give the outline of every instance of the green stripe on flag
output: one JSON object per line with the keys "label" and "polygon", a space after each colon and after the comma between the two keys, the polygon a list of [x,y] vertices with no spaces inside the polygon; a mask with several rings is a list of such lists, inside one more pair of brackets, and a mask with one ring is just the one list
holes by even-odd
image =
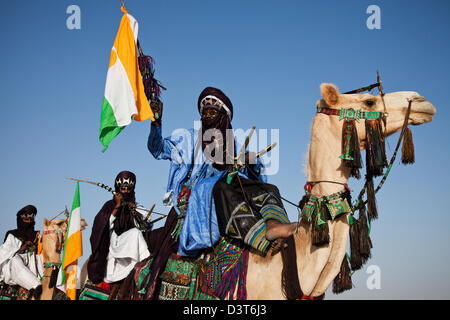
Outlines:
{"label": "green stripe on flag", "polygon": [[125,127],[118,127],[116,119],[112,107],[108,101],[105,96],[103,102],[101,116],[99,135],[99,139],[102,144],[105,148],[101,151],[105,152],[108,146],[111,142]]}
{"label": "green stripe on flag", "polygon": [[75,209],[80,207],[80,201],[79,186],[79,182],[77,181],[75,193],[71,212],[68,221],[68,223],[65,236],[64,247],[62,258],[62,261],[60,269],[61,274],[62,278],[62,284],[66,284],[66,277],[64,269],[66,267],[65,264],[65,256],[67,245],[68,237],[68,233],[69,233],[72,215],[72,213]]}
{"label": "green stripe on flag", "polygon": [[[79,182],[77,181],[76,189],[73,202],[71,213],[77,208],[80,207],[80,203],[79,186]],[[70,221],[69,222],[70,224]]]}

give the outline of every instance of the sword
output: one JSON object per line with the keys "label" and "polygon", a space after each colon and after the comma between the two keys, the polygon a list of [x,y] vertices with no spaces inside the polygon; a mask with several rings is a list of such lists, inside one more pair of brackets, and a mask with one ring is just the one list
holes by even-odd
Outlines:
{"label": "sword", "polygon": [[260,151],[256,154],[256,158],[257,158],[261,157],[274,148],[277,144],[276,142],[275,142],[271,144],[262,150]]}
{"label": "sword", "polygon": [[[242,156],[246,149],[255,130],[255,128],[257,127],[253,126],[250,131],[249,135],[246,138],[244,144],[241,149],[237,157],[234,158],[234,165],[237,166],[238,162],[238,161]],[[241,164],[242,164],[242,162],[238,163]]]}

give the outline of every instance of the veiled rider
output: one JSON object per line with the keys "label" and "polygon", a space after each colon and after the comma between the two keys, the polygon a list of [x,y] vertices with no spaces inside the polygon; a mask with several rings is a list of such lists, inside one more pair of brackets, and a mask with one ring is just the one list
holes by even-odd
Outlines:
{"label": "veiled rider", "polygon": [[6,233],[4,242],[0,247],[0,281],[10,285],[17,285],[28,290],[32,290],[35,298],[38,299],[42,291],[41,280],[44,273],[43,266],[42,255],[37,254],[38,243],[39,239],[39,232],[34,230],[35,222],[35,217],[37,213],[36,207],[32,205],[28,205],[17,211],[17,229],[10,230]]}
{"label": "veiled rider", "polygon": [[127,171],[122,171],[117,176],[115,180],[115,194],[113,198],[105,203],[94,219],[90,241],[92,250],[89,259],[87,268],[89,280],[94,283],[100,283],[103,281],[107,283],[114,283],[123,280],[135,266],[139,262],[147,258],[150,254],[146,242],[142,233],[138,228],[138,224],[134,215],[135,201],[135,193],[136,177],[134,173]]}
{"label": "veiled rider", "polygon": [[[161,118],[153,122],[148,140],[148,149],[155,158],[170,160],[170,168],[166,199],[168,203],[172,204],[179,218],[184,216],[184,223],[181,218],[175,231],[180,233],[178,251],[181,256],[195,256],[202,249],[210,247],[217,242],[220,237],[212,191],[215,184],[219,179],[224,178],[230,164],[228,156],[235,154],[234,137],[231,124],[233,116],[233,106],[229,98],[219,89],[207,86],[200,94],[197,105],[201,118],[201,130],[177,130],[170,137],[162,138]],[[289,236],[295,229],[294,225],[290,224],[286,214],[281,206],[279,217],[265,220],[266,224],[265,237],[271,240]],[[241,176],[265,181],[266,177],[261,175],[262,163],[257,159],[253,165],[249,165],[240,171]],[[248,163],[253,154],[248,152],[246,158]],[[251,173],[247,170],[251,166]]]}

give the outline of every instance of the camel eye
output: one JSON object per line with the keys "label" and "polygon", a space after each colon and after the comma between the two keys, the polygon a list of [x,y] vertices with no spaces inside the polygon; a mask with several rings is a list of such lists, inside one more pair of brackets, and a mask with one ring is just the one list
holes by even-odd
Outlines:
{"label": "camel eye", "polygon": [[373,100],[366,100],[365,103],[368,107],[373,107],[375,105],[375,101]]}

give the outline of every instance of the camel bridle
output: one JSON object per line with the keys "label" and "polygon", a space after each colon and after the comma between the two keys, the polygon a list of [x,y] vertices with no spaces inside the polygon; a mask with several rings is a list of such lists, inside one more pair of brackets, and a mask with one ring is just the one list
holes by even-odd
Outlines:
{"label": "camel bridle", "polygon": [[[346,119],[352,119],[358,122],[362,119],[367,120],[371,120],[382,119],[384,126],[384,135],[386,138],[386,125],[388,114],[384,98],[385,95],[380,76],[377,69],[377,82],[370,85],[342,93],[345,94],[354,94],[366,91],[370,91],[375,88],[378,88],[383,106],[385,112],[373,111],[364,111],[360,109],[356,110],[349,108],[334,109],[326,107],[317,107],[317,113],[321,113],[334,116],[339,116],[339,120]],[[375,190],[375,194],[380,190],[387,178],[394,162],[406,129],[407,127],[412,104],[412,100],[408,100],[408,105],[407,109],[396,147],[387,167],[387,169],[377,187]],[[349,189],[346,183],[326,180],[317,180],[315,181],[308,181],[305,185],[305,190],[311,191],[313,186],[319,183],[331,183],[343,185],[347,189]],[[362,203],[361,199],[367,187],[367,181],[359,194],[358,199],[352,207],[353,214],[359,207],[366,204],[367,200]]]}

